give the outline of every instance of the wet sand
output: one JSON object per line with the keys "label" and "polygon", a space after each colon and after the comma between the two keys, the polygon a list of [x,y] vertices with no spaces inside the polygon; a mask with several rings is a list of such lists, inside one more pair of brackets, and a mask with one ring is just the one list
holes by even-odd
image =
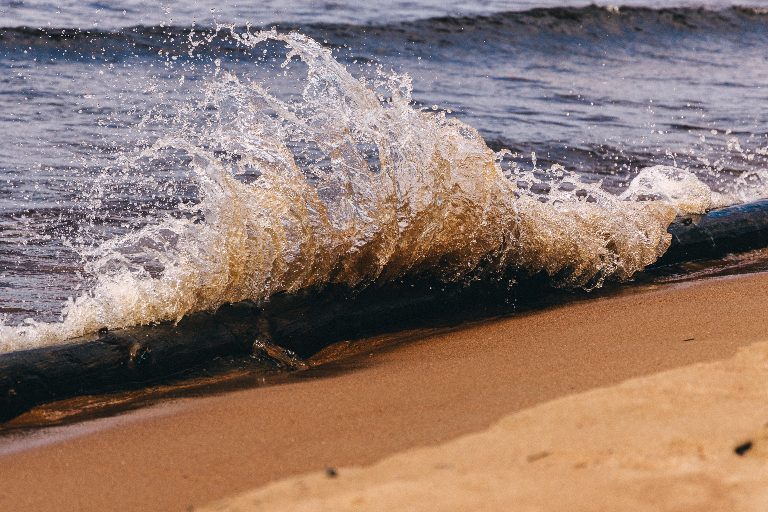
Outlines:
{"label": "wet sand", "polygon": [[[240,391],[221,396],[190,400],[141,414],[131,413],[101,429],[3,456],[0,460],[0,510],[189,510],[283,479],[336,467],[343,482],[345,467],[371,465],[401,451],[440,445],[469,434],[486,431],[503,418],[551,407],[546,402],[602,387],[694,363],[731,358],[739,348],[768,338],[768,273],[645,289],[634,295],[585,301],[428,335],[414,334],[412,341],[378,352],[361,354],[346,361],[347,369],[316,379],[294,379],[285,385]],[[563,434],[574,423],[539,422],[536,429],[525,431],[521,439],[565,439],[571,444],[580,440]],[[549,482],[547,472],[525,472],[531,495],[548,495],[554,488],[567,498],[568,490]],[[484,487],[488,474],[476,473],[471,478],[445,481],[430,489]],[[591,415],[594,426],[602,424],[600,404],[587,401],[575,408]],[[290,489],[296,482],[282,482],[270,491]],[[670,407],[663,418],[676,418],[678,409]],[[747,431],[733,433],[733,440],[749,435]],[[279,499],[300,497],[293,490]],[[538,457],[550,464],[560,458]],[[605,449],[592,443],[585,450]],[[616,479],[613,490],[621,489],[621,481]],[[662,429],[677,428],[674,420]],[[615,417],[615,411],[604,412],[606,418]],[[703,402],[711,402],[704,388]],[[463,459],[473,461],[472,450]],[[310,478],[329,478],[323,473]],[[688,382],[695,392],[696,380]],[[489,445],[484,441],[470,447]]]}

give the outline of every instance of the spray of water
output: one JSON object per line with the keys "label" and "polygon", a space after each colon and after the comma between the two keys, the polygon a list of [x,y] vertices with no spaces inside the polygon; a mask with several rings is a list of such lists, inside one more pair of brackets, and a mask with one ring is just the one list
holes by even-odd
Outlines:
{"label": "spray of water", "polygon": [[[179,120],[140,155],[143,160],[159,159],[170,151],[187,154],[202,198],[185,216],[165,220],[111,240],[83,253],[96,284],[65,307],[61,322],[0,326],[0,352],[50,344],[98,330],[177,319],[189,313],[247,299],[258,301],[277,293],[336,282],[357,289],[409,276],[428,275],[447,281],[496,277],[511,269],[523,272],[546,272],[561,286],[597,287],[609,276],[624,280],[665,252],[671,237],[665,232],[677,209],[661,201],[624,201],[555,167],[546,197],[536,196],[524,184],[538,180],[532,173],[505,176],[499,163],[504,154],[491,151],[475,129],[440,112],[414,108],[409,76],[379,71],[374,79],[355,78],[319,43],[298,33],[238,32],[232,27],[219,26],[245,48],[267,43],[286,46],[284,68],[301,65],[306,71],[301,94],[287,100],[276,97],[261,83],[250,82],[217,66],[201,104],[185,109],[214,111],[213,119],[201,125]],[[248,183],[237,176],[247,171],[258,177]]]}

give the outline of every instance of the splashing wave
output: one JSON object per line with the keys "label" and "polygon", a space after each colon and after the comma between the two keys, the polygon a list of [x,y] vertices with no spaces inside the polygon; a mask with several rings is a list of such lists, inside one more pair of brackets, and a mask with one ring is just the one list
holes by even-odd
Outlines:
{"label": "splashing wave", "polygon": [[[65,307],[62,322],[0,326],[0,352],[50,344],[99,330],[178,319],[189,313],[247,299],[258,301],[280,292],[337,282],[353,288],[378,284],[408,276],[428,275],[452,282],[472,278],[494,279],[510,269],[533,273],[544,271],[561,287],[597,287],[609,276],[623,280],[658,258],[670,244],[666,228],[675,216],[675,208],[658,201],[626,202],[555,168],[547,197],[538,197],[505,176],[499,162],[504,154],[491,151],[475,129],[442,113],[412,107],[410,77],[380,72],[374,81],[354,77],[321,45],[300,33],[282,34],[272,31],[239,33],[232,27],[223,27],[243,46],[254,47],[267,41],[287,46],[286,67],[302,61],[307,71],[300,98],[280,100],[259,83],[247,82],[221,69],[207,87],[205,108],[215,108],[217,118],[194,136],[177,129],[158,139],[142,156],[152,160],[170,150],[187,152],[203,198],[192,218],[170,219],[105,243],[89,253],[89,271],[97,277],[95,286]],[[238,179],[237,172],[253,168],[259,177],[249,184]],[[152,273],[146,261],[159,262],[163,271]],[[237,164],[229,165],[220,157],[224,153]]]}

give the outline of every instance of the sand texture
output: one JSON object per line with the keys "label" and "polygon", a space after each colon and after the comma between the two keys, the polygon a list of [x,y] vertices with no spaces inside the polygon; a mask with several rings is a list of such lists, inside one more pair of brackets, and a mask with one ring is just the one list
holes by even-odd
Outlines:
{"label": "sand texture", "polygon": [[285,480],[201,510],[210,511],[307,511],[476,510],[690,511],[768,511],[768,341],[740,350],[736,356],[725,361],[695,365],[629,381],[619,385],[566,397],[506,417],[489,429],[436,447],[405,451],[368,468],[338,468],[335,475],[322,472]]}
{"label": "sand texture", "polygon": [[[657,510],[696,509],[695,499],[707,503],[705,510],[749,508],[749,503],[732,499],[760,498],[754,491],[765,476],[762,431],[768,419],[764,345],[755,346],[731,360],[740,348],[768,339],[768,273],[680,285],[636,288],[637,293],[570,304],[436,332],[412,332],[404,344],[351,357],[326,374],[298,372],[278,385],[195,399],[127,415],[51,439],[46,444],[24,447],[24,438],[0,437],[0,445],[15,451],[0,457],[0,510],[187,511],[266,486],[259,495],[281,511],[296,507],[415,509],[460,509],[627,510]],[[755,445],[741,457],[734,453],[734,447],[751,439]],[[701,362],[713,363],[652,377],[643,377]],[[339,478],[326,477],[325,468],[338,468]],[[247,497],[246,504],[262,498]]]}

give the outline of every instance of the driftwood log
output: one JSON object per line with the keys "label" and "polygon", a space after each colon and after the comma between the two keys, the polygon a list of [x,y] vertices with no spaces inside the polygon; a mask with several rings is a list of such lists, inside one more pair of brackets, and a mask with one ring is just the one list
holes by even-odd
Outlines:
{"label": "driftwood log", "polygon": [[[176,324],[168,323],[100,332],[62,344],[0,355],[0,421],[8,420],[38,404],[89,393],[99,393],[134,388],[174,376],[219,357],[256,355],[260,359],[271,362],[275,369],[298,369],[303,367],[301,360],[338,341],[416,325],[425,318],[458,314],[471,304],[475,307],[482,301],[489,305],[489,314],[499,314],[498,305],[509,298],[509,289],[495,284],[478,293],[478,284],[468,287],[423,280],[410,283],[402,282],[368,289],[351,295],[348,289],[305,290],[294,294],[281,294],[260,305],[249,302],[226,305],[213,312],[200,312],[189,315]],[[673,242],[668,251],[654,266],[660,266],[696,260],[718,258],[729,253],[768,247],[768,199],[717,210],[701,216],[678,217],[669,227]],[[535,277],[521,280],[515,292],[521,295],[537,293],[543,281]]]}
{"label": "driftwood log", "polygon": [[667,252],[656,262],[655,266],[705,259],[716,259],[730,253],[737,253],[760,248],[768,247],[768,199],[751,203],[733,206],[711,211],[705,215],[683,216],[677,218],[668,228],[668,232],[672,234],[672,243]]}

